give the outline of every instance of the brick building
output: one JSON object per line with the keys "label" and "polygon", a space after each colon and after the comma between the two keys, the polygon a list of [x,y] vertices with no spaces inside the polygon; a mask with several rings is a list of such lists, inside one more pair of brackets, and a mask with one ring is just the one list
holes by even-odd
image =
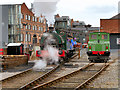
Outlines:
{"label": "brick building", "polygon": [[21,20],[21,33],[20,38],[18,38],[19,41],[17,42],[25,43],[23,42],[28,42],[26,43],[28,48],[30,46],[37,43],[38,44],[39,44],[39,40],[43,32],[47,31],[46,28],[46,21],[45,17],[41,15],[40,17],[36,17],[32,11],[28,9],[26,5],[25,4],[24,2],[21,6],[21,17],[22,15]]}
{"label": "brick building", "polygon": [[120,50],[120,13],[116,15],[109,19],[100,19],[100,32],[106,32],[110,33],[110,45],[111,49],[118,49],[119,48]]}
{"label": "brick building", "polygon": [[0,38],[1,36],[0,41],[0,48],[5,48],[5,46],[9,43],[22,43],[28,48],[29,48],[36,44],[39,44],[39,40],[43,32],[48,31],[46,30],[47,26],[47,21],[44,16],[40,15],[40,17],[36,17],[34,13],[27,7],[25,3],[21,4],[16,4],[4,5],[0,5],[0,23],[3,23],[0,26],[0,31],[1,33]]}

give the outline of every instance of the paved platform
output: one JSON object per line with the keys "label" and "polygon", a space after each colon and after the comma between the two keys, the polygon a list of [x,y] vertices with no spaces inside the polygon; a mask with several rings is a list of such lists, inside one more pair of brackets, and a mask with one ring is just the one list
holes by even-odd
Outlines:
{"label": "paved platform", "polygon": [[33,67],[34,63],[34,61],[29,61],[28,65],[23,65],[15,67],[10,69],[4,70],[2,71],[1,69],[0,76],[0,80],[3,80],[4,79],[12,76],[22,72],[23,71]]}

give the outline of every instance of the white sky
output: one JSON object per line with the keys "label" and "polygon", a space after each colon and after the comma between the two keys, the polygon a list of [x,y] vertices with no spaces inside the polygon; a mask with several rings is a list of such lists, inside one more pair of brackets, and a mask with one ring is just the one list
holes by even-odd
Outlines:
{"label": "white sky", "polygon": [[[41,2],[45,1],[44,2],[58,1],[57,6],[57,8],[55,14],[59,13],[61,17],[62,16],[70,16],[71,20],[73,18],[75,20],[83,21],[87,24],[91,24],[93,26],[100,26],[100,19],[105,19],[110,18],[118,13],[118,3],[120,0],[36,0],[40,2]],[[31,5],[31,3],[35,0],[0,0],[0,4],[6,4],[21,3],[25,2],[29,8]]]}

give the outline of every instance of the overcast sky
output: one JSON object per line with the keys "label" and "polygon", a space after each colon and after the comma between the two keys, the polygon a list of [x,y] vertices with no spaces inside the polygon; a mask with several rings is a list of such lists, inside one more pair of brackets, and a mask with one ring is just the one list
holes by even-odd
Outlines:
{"label": "overcast sky", "polygon": [[[120,0],[35,0],[40,3],[41,2],[56,2],[55,4],[54,11],[52,13],[56,14],[59,13],[61,17],[62,16],[70,16],[71,20],[73,18],[75,20],[83,21],[87,24],[91,24],[93,26],[100,26],[100,19],[106,19],[110,18],[118,13],[118,3]],[[25,2],[30,9],[30,7],[32,2],[33,4],[34,0],[0,0],[0,4],[7,4],[20,3]],[[44,7],[48,8],[49,11],[49,7],[46,6]]]}

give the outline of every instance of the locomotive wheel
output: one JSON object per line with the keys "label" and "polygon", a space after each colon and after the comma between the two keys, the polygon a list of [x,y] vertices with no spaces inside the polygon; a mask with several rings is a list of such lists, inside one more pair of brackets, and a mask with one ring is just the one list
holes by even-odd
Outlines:
{"label": "locomotive wheel", "polygon": [[64,60],[64,58],[60,58],[59,61],[59,63],[62,63]]}
{"label": "locomotive wheel", "polygon": [[93,60],[89,60],[91,63],[95,61]]}
{"label": "locomotive wheel", "polygon": [[101,60],[101,63],[107,63],[107,60]]}

